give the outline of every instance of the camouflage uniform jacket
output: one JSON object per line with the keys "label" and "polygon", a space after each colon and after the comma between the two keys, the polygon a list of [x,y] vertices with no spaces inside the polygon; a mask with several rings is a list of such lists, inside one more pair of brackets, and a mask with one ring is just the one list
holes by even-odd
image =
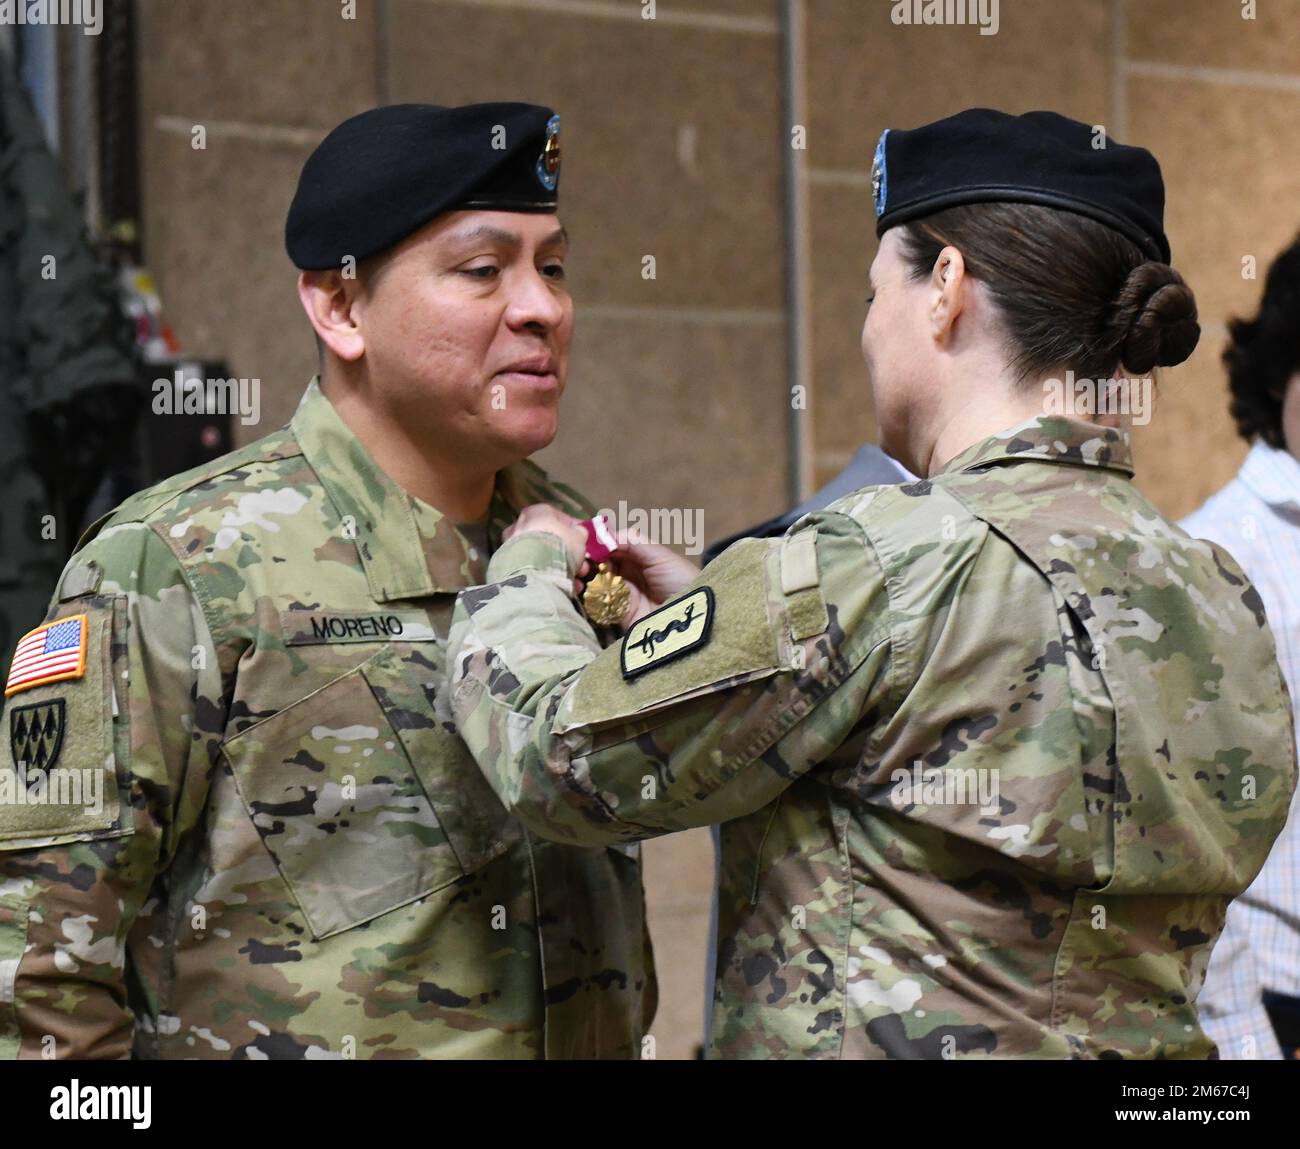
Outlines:
{"label": "camouflage uniform jacket", "polygon": [[1208,1057],[1215,1051],[1199,1027],[1194,1001],[1228,902],[1251,882],[1284,820],[1296,775],[1289,703],[1258,595],[1229,555],[1171,525],[1132,484],[1128,434],[1081,421],[1041,418],[972,445],[929,481],[862,489],[797,522],[782,539],[742,541],[726,551],[679,597],[632,627],[620,645],[601,652],[568,602],[564,549],[544,532],[513,537],[489,563],[490,585],[461,594],[450,642],[453,706],[464,738],[503,800],[541,833],[589,846],[724,822],[712,1054],[727,1057]]}
{"label": "camouflage uniform jacket", "polygon": [[[457,590],[483,581],[486,558],[446,517],[398,489],[377,467],[313,381],[288,429],[128,500],[76,554],[64,573],[49,619],[85,618],[85,671],[13,693],[5,710],[11,801],[0,804],[0,1055],[17,1056],[194,1058],[635,1057],[655,1004],[644,922],[639,850],[620,843],[578,849],[533,839],[496,798],[458,737],[446,704],[445,643]],[[500,472],[485,535],[492,545],[523,504],[547,500],[576,513],[586,505],[527,462]],[[79,805],[12,801],[17,762],[35,756],[61,770],[88,770]],[[101,811],[88,809],[95,776],[103,781]]]}

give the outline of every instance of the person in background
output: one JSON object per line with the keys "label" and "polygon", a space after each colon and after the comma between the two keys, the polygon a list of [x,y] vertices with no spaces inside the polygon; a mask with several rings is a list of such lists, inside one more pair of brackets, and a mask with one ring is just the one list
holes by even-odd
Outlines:
{"label": "person in background", "polygon": [[85,510],[107,464],[132,431],[142,402],[129,324],[117,306],[109,270],[97,258],[85,233],[82,213],[67,186],[58,158],[51,152],[41,122],[9,56],[0,51],[0,409],[6,414],[0,425],[0,599],[0,679],[7,677],[10,656],[20,636],[42,621],[52,586],[74,546]]}
{"label": "person in background", "polygon": [[[1260,593],[1295,708],[1300,698],[1300,236],[1275,259],[1267,275],[1258,315],[1230,323],[1230,343],[1224,355],[1232,397],[1230,409],[1240,435],[1252,446],[1234,479],[1180,523],[1192,535],[1219,543],[1235,557]],[[1214,951],[1200,999],[1203,1026],[1226,1059],[1300,1057],[1300,816],[1294,803],[1290,818],[1254,884],[1230,907],[1223,937]]]}

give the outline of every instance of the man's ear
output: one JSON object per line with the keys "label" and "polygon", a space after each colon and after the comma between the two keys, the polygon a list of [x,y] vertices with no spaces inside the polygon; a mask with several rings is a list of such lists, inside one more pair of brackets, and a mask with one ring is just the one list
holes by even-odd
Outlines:
{"label": "man's ear", "polygon": [[337,269],[300,272],[297,284],[300,301],[321,343],[338,358],[350,362],[360,359],[364,352],[364,338],[356,305],[359,294],[358,279],[346,277]]}
{"label": "man's ear", "polygon": [[966,305],[966,294],[969,289],[962,252],[952,246],[945,246],[936,258],[930,277],[930,324],[933,337],[938,344],[945,345],[951,340],[956,322]]}

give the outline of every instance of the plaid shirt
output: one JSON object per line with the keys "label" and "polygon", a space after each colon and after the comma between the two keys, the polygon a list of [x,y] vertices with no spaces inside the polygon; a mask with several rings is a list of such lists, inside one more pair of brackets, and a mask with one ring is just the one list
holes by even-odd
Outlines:
{"label": "plaid shirt", "polygon": [[[1280,1058],[1281,1052],[1261,1000],[1263,989],[1300,998],[1300,793],[1299,789],[1289,819],[1256,881],[1229,909],[1224,932],[1213,953],[1199,1003],[1204,1031],[1218,1044],[1223,1059]],[[1257,443],[1246,457],[1235,479],[1180,524],[1192,535],[1220,543],[1237,559],[1257,588],[1264,603],[1294,707],[1300,699],[1300,462],[1288,452]]]}

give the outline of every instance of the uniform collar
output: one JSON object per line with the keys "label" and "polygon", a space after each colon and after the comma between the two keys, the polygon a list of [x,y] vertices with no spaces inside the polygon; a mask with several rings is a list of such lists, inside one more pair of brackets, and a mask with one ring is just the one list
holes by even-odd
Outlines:
{"label": "uniform collar", "polygon": [[1300,462],[1286,450],[1274,448],[1259,440],[1249,451],[1238,473],[1240,481],[1265,503],[1277,507],[1300,508]]}
{"label": "uniform collar", "polygon": [[1057,463],[1096,466],[1132,476],[1134,472],[1130,434],[1127,430],[1104,427],[1092,422],[1059,416],[1038,416],[999,432],[969,447],[948,461],[939,473],[944,474],[975,469],[1002,462],[1017,462],[1031,459]]}
{"label": "uniform collar", "polygon": [[[344,423],[313,377],[291,421],[291,430],[326,493],[342,517],[341,536],[357,548],[374,601],[385,602],[455,592],[484,581],[488,556],[475,548],[446,515],[400,488],[382,471],[359,440]],[[487,522],[490,549],[499,545],[502,531],[519,513],[528,494],[524,462],[499,471]]]}

